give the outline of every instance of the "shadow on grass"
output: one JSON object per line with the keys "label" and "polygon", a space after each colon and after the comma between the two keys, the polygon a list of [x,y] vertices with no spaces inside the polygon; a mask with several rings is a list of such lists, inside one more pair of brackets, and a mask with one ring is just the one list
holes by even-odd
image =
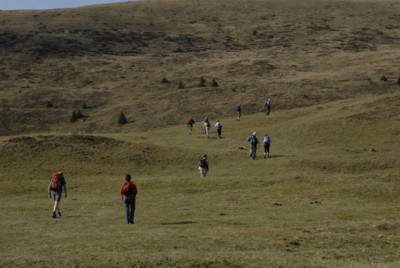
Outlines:
{"label": "shadow on grass", "polygon": [[177,222],[173,222],[163,223],[159,223],[162,225],[177,225],[190,224],[194,224],[198,222],[195,221],[181,221]]}
{"label": "shadow on grass", "polygon": [[276,154],[271,154],[269,158],[275,158],[288,157],[292,157],[296,155],[290,155]]}

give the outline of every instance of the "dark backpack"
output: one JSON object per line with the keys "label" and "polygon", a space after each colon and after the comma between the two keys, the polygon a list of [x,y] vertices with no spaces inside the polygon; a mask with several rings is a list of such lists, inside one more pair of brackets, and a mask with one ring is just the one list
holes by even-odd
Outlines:
{"label": "dark backpack", "polygon": [[122,187],[121,193],[124,195],[132,195],[133,193],[133,186],[132,188],[131,183],[127,182],[124,182],[123,186]]}
{"label": "dark backpack", "polygon": [[253,137],[250,142],[252,145],[257,145],[258,143],[258,139],[254,137]]}
{"label": "dark backpack", "polygon": [[203,159],[201,159],[200,162],[199,166],[203,168],[206,168],[207,166],[207,160]]}
{"label": "dark backpack", "polygon": [[57,173],[53,173],[51,181],[51,184],[50,189],[54,191],[60,191],[62,188],[61,181],[62,177],[61,174]]}

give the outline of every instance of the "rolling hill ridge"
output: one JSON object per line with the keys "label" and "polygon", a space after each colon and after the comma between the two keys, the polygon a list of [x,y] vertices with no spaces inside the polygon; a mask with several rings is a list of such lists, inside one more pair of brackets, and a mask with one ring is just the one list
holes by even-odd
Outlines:
{"label": "rolling hill ridge", "polygon": [[[271,97],[274,110],[290,109],[368,94],[379,95],[398,91],[398,38],[400,29],[397,25],[400,6],[394,2],[354,1],[309,1],[305,4],[289,0],[279,1],[248,1],[144,1],[87,7],[76,9],[37,11],[1,11],[0,30],[0,78],[1,116],[0,135],[42,132],[80,133],[141,131],[184,123],[190,115],[199,121],[206,115],[214,119],[233,115],[233,108],[240,103],[246,115],[262,111],[265,98]],[[80,122],[70,123],[72,111],[81,111],[84,116]],[[121,127],[116,124],[121,111],[125,113],[129,123]],[[199,86],[201,76],[207,81],[205,87]],[[214,78],[218,83],[218,88],[211,85]]]}

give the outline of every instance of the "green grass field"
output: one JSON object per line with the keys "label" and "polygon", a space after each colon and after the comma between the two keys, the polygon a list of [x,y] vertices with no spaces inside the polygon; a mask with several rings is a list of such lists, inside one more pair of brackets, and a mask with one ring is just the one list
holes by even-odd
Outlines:
{"label": "green grass field", "polygon": [[[400,160],[400,119],[399,26],[400,2],[383,0],[306,0],[217,0],[148,0],[70,9],[26,11],[0,11],[0,222],[0,267],[309,267],[400,268]],[[118,191],[126,173],[131,173],[139,188],[135,225],[125,225],[123,205]],[[46,194],[51,173],[61,170],[65,173],[68,185],[68,197],[61,202],[62,218],[52,219],[52,202]],[[249,158],[249,144],[244,140],[254,131],[272,136],[271,159],[263,159],[261,146],[256,160]],[[201,133],[200,121],[205,116],[210,117],[213,126],[218,118],[224,126],[223,139],[217,140],[214,127],[210,140]],[[206,178],[200,178],[196,164],[204,153],[209,155],[210,171]],[[272,114],[268,117],[261,111],[266,97],[272,98]],[[188,117],[196,119],[194,134],[189,137],[185,124]],[[236,122],[233,108],[240,103],[243,108],[243,119]],[[117,125],[118,116],[122,111],[128,117],[127,125]],[[85,116],[77,122],[71,123],[71,113],[80,111]],[[200,76],[206,78],[206,87],[199,87]],[[218,88],[212,85],[213,78],[219,83]]]}
{"label": "green grass field", "polygon": [[[193,136],[188,135],[184,125],[168,127],[153,131],[89,136],[50,134],[1,137],[0,206],[0,267],[399,267],[400,228],[399,217],[400,186],[399,143],[399,93],[379,96],[368,96],[304,108],[274,112],[268,117],[261,113],[243,116],[242,121],[236,121],[234,117],[221,119],[224,126],[223,139],[218,140],[214,130],[210,139],[205,138],[197,122]],[[131,173],[139,188],[135,225],[124,224],[124,212],[118,191],[126,172]],[[52,202],[47,196],[47,184],[52,171],[63,170],[66,176],[69,190],[67,199],[62,199],[61,206],[63,217],[51,219]],[[248,155],[248,145],[245,139],[252,131],[271,134],[271,159],[263,159],[260,146],[257,160],[252,160]],[[196,163],[203,153],[209,154],[210,172],[206,178],[200,178]]]}

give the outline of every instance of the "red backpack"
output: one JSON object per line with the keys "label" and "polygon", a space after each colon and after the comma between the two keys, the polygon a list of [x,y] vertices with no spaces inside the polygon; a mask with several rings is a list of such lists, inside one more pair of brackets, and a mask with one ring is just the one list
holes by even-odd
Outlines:
{"label": "red backpack", "polygon": [[133,193],[133,187],[132,187],[130,182],[124,182],[124,184],[122,186],[121,193],[124,195],[132,195]]}
{"label": "red backpack", "polygon": [[53,173],[51,181],[51,184],[50,189],[54,191],[58,191],[61,190],[61,174],[57,173]]}

